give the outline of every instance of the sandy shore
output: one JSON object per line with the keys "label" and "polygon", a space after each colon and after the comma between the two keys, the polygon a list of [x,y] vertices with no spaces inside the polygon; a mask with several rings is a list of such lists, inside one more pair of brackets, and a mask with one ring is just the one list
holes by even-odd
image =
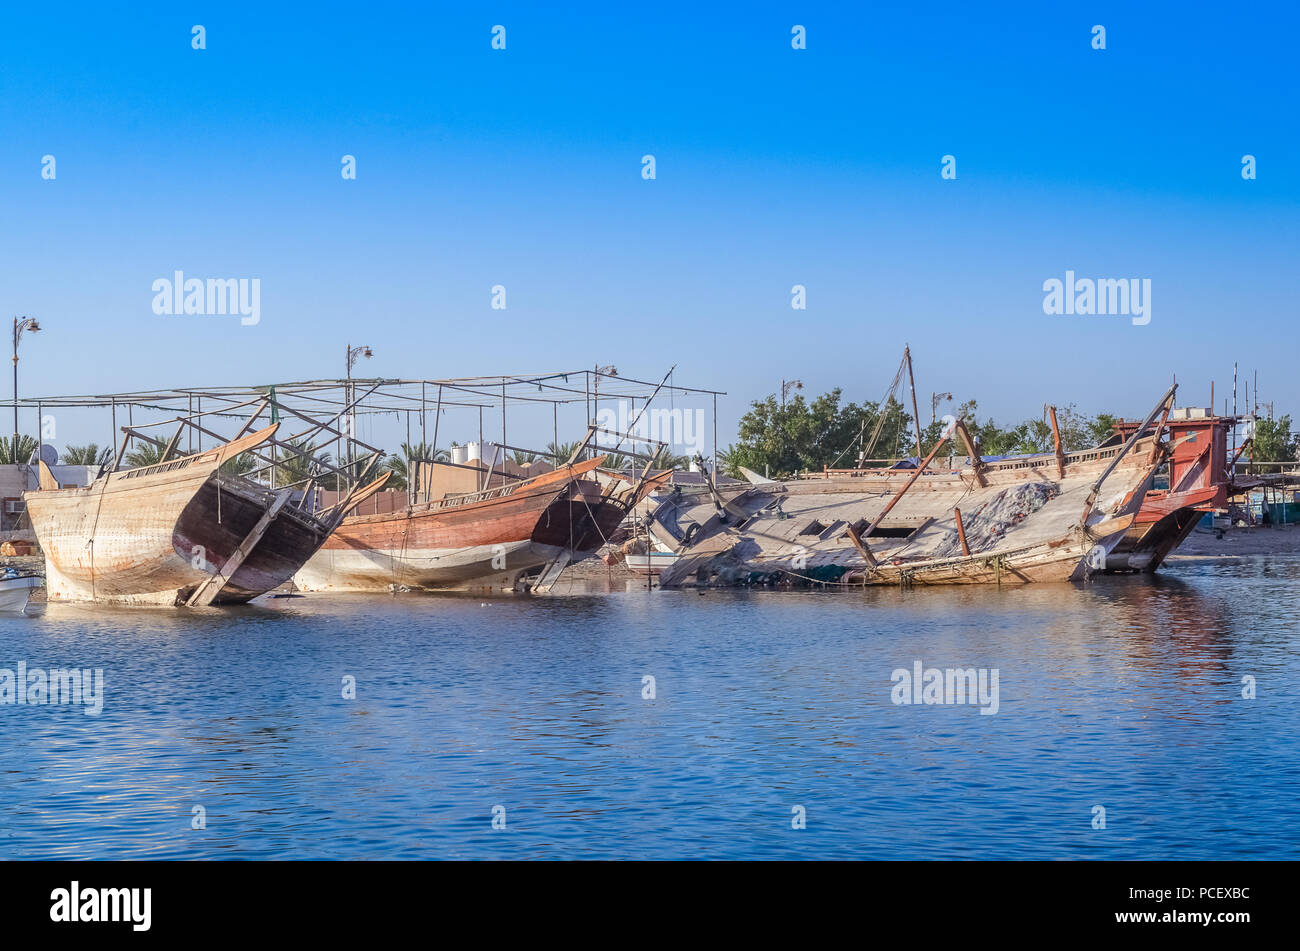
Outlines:
{"label": "sandy shore", "polygon": [[1170,555],[1170,560],[1185,558],[1225,557],[1260,554],[1289,554],[1300,553],[1300,527],[1288,525],[1271,527],[1233,528],[1224,530],[1222,538],[1218,538],[1214,532],[1196,530]]}

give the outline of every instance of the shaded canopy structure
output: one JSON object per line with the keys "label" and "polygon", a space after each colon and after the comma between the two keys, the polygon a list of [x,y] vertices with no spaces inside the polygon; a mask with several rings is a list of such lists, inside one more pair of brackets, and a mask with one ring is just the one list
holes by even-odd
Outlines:
{"label": "shaded canopy structure", "polygon": [[[657,382],[621,376],[607,367],[527,374],[433,379],[352,378],[311,380],[247,386],[195,386],[81,395],[26,397],[15,402],[20,417],[41,423],[52,410],[106,411],[111,425],[114,469],[134,447],[153,446],[162,458],[197,452],[249,432],[257,423],[282,422],[279,432],[258,455],[264,465],[250,474],[273,470],[290,459],[309,456],[316,471],[329,473],[342,482],[355,481],[360,472],[402,441],[434,449],[446,441],[448,414],[458,415],[462,429],[467,421],[482,443],[486,435],[503,448],[511,448],[511,432],[519,432],[517,417],[526,417],[524,428],[532,434],[549,431],[555,445],[560,445],[560,411],[583,407],[583,431],[614,403],[620,407],[619,419],[634,425],[653,400],[657,406],[685,401],[711,404],[716,457],[716,400],[723,392],[675,384],[672,368]],[[592,444],[588,451],[635,449],[636,438],[603,447]],[[384,440],[373,436],[381,420],[395,434]]]}

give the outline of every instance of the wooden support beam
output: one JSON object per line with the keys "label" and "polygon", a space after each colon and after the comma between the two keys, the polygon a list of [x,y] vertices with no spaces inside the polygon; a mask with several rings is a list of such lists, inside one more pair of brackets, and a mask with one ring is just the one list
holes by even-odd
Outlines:
{"label": "wooden support beam", "polygon": [[1118,454],[1114,457],[1094,483],[1085,502],[1079,524],[1081,529],[1087,529],[1087,519],[1093,508],[1102,485],[1140,438],[1147,428],[1164,409],[1166,417],[1176,392],[1178,384],[1174,382],[1144,420],[1124,443]]}
{"label": "wooden support beam", "polygon": [[113,472],[122,467],[124,456],[131,437],[131,430],[124,428],[121,443],[113,460]]}
{"label": "wooden support beam", "polygon": [[960,509],[955,507],[953,511],[955,516],[957,530],[962,552],[964,556],[970,556],[970,551],[966,537],[961,513]]}
{"label": "wooden support beam", "polygon": [[987,487],[988,483],[987,478],[984,474],[985,465],[976,447],[973,439],[963,420],[958,419],[955,426],[956,433],[960,436],[970,458],[973,471],[978,485],[982,488]]}
{"label": "wooden support beam", "polygon": [[866,531],[862,533],[863,537],[870,537],[888,513],[917,480],[950,437],[946,434],[940,438],[927,457],[909,479],[890,500],[870,524]]}
{"label": "wooden support beam", "polygon": [[159,460],[160,463],[169,461],[175,451],[184,432],[186,427],[185,421],[181,421],[178,426],[176,432],[164,448]]}
{"label": "wooden support beam", "polygon": [[1056,406],[1048,406],[1049,412],[1054,444],[1054,454],[1056,459],[1058,479],[1064,479],[1065,462],[1058,422]]}
{"label": "wooden support beam", "polygon": [[867,565],[874,568],[878,563],[870,551],[862,537],[857,531],[851,523],[847,527],[848,534],[852,542],[864,559]]}
{"label": "wooden support beam", "polygon": [[239,567],[256,546],[291,495],[291,490],[285,489],[277,493],[265,512],[250,532],[226,561],[224,565],[201,583],[186,602],[186,606],[209,606]]}
{"label": "wooden support beam", "polygon": [[1160,437],[1162,436],[1173,406],[1172,399],[1166,406],[1159,425],[1156,429],[1156,438],[1153,443],[1151,455],[1151,461],[1154,462],[1157,454],[1160,450]]}
{"label": "wooden support beam", "polygon": [[253,425],[270,403],[270,398],[268,395],[260,404],[249,418],[235,435],[232,439],[238,439],[251,429]]}

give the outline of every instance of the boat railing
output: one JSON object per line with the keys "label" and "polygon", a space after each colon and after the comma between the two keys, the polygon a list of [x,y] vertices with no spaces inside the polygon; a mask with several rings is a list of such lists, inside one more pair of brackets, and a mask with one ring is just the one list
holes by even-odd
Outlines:
{"label": "boat railing", "polygon": [[471,493],[445,496],[441,499],[423,503],[419,508],[423,510],[457,507],[511,495],[522,482],[516,482],[494,488]]}
{"label": "boat railing", "polygon": [[180,458],[169,462],[159,463],[127,470],[121,474],[124,479],[135,478],[160,473],[172,471],[190,466],[197,462],[204,460],[208,456],[202,455],[194,455]]}
{"label": "boat railing", "polygon": [[[802,478],[814,479],[835,478],[857,478],[871,476],[895,476],[914,472],[915,468],[881,467],[825,468],[820,472],[814,471],[802,474]],[[1034,453],[1018,458],[984,461],[984,471],[1008,471],[1043,467],[1048,465],[1055,466],[1056,458],[1052,453]],[[1063,460],[1067,463],[1077,463],[1092,462],[1112,458],[1120,452],[1122,445],[1117,445],[1063,453]],[[959,474],[961,469],[931,466],[924,471],[923,476],[927,477]],[[906,460],[867,460],[896,463]]]}

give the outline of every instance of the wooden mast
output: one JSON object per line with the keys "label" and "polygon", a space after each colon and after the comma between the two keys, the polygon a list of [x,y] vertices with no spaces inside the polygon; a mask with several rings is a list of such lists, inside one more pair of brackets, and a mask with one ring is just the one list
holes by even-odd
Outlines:
{"label": "wooden mast", "polygon": [[912,363],[909,346],[905,345],[904,358],[907,366],[916,433],[916,449],[918,461],[922,458],[921,427],[916,395]]}

